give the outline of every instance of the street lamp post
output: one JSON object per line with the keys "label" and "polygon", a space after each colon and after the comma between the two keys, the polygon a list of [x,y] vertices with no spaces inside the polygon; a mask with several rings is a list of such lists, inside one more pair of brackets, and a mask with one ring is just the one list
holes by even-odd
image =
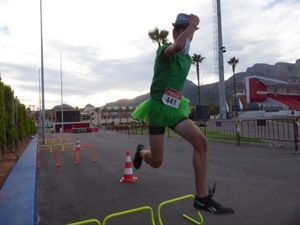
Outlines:
{"label": "street lamp post", "polygon": [[63,109],[63,93],[62,78],[62,54],[60,51],[60,67],[61,83],[61,116],[62,128],[61,133],[64,133],[64,126],[63,122],[64,124]]}
{"label": "street lamp post", "polygon": [[46,131],[45,126],[45,106],[44,89],[44,70],[43,53],[43,37],[42,14],[42,0],[40,0],[40,22],[41,40],[41,76],[42,100],[42,144],[45,144],[45,135]]}
{"label": "street lamp post", "polygon": [[225,101],[226,103],[225,94],[225,89],[224,74],[224,70],[223,53],[227,52],[226,51],[224,45],[223,47],[222,38],[222,31],[221,12],[221,5],[220,0],[217,0],[217,14],[218,34],[218,47],[219,71],[219,96],[220,114],[220,118],[222,119],[226,119],[226,108]]}
{"label": "street lamp post", "polygon": [[196,67],[197,74],[198,88],[198,102],[200,108],[201,106],[201,99],[200,88],[200,84],[199,69],[199,65],[197,62]]}
{"label": "street lamp post", "polygon": [[106,128],[107,126],[107,121],[108,123],[107,119],[108,115],[107,103],[106,106],[106,118],[105,116],[106,120]]}
{"label": "street lamp post", "polygon": [[234,80],[234,103],[235,113],[235,117],[238,117],[237,106],[237,100],[236,85],[236,81],[235,72],[233,76]]}
{"label": "street lamp post", "polygon": [[40,82],[41,76],[41,69],[39,69],[39,116],[38,121],[39,135],[41,134],[41,128],[42,130],[41,123],[41,89],[40,91],[41,87],[40,88],[41,84],[41,80]]}
{"label": "street lamp post", "polygon": [[119,124],[121,124],[121,106],[119,106],[119,113],[118,111],[119,115]]}

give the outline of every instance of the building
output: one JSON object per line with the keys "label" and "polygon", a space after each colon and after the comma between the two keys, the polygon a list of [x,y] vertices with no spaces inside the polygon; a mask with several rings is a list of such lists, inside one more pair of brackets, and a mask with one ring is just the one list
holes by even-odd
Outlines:
{"label": "building", "polygon": [[251,105],[257,105],[258,108],[267,111],[274,110],[272,111],[285,110],[300,110],[300,83],[277,80],[263,77],[255,76],[245,77],[246,99],[247,104]]}

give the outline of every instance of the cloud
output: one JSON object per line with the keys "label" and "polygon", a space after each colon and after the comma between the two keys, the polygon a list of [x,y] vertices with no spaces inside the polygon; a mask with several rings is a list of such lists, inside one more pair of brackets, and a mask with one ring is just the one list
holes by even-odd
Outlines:
{"label": "cloud", "polygon": [[9,29],[6,25],[2,25],[4,26],[0,26],[0,33],[4,34],[5,35],[9,35],[10,34]]}

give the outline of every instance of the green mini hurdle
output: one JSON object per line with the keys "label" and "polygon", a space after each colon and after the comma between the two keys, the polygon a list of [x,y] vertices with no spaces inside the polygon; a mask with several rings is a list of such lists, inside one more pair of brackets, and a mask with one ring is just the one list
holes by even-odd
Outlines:
{"label": "green mini hurdle", "polygon": [[[162,207],[168,204],[170,204],[183,200],[190,198],[194,199],[194,195],[186,195],[184,196],[168,200],[161,203],[158,208],[158,218],[160,225],[164,225],[163,224],[161,216],[161,211]],[[183,215],[184,218],[194,223],[195,224],[199,225],[203,225],[204,223],[204,221],[202,215],[197,210],[197,212],[199,216],[200,220],[199,222],[188,216],[184,214]]]}
{"label": "green mini hurdle", "polygon": [[99,225],[101,225],[100,221],[99,221],[96,219],[88,219],[90,220],[86,220],[73,223],[67,225],[84,225],[91,224],[96,225],[94,224]]}
{"label": "green mini hurdle", "polygon": [[[105,217],[102,223],[102,225],[106,225],[107,221],[117,217],[126,216],[124,215],[132,214],[143,211],[149,211],[150,215],[151,225],[155,225],[154,214],[153,209],[149,206],[144,206],[140,207],[123,211],[114,213],[109,215]],[[189,194],[191,195],[187,195],[180,197],[176,198],[165,201],[159,204],[157,211],[158,215],[158,220],[160,225],[163,225],[163,223],[161,215],[161,211],[164,206],[170,204],[183,200],[191,198],[194,199],[194,195]],[[182,215],[184,218],[193,223],[197,225],[204,225],[204,221],[202,216],[200,212],[196,211],[199,217],[199,221],[197,221],[190,217],[185,214]],[[96,219],[88,219],[90,220],[86,220],[73,223],[67,225],[79,225],[94,224],[101,225],[101,222]]]}

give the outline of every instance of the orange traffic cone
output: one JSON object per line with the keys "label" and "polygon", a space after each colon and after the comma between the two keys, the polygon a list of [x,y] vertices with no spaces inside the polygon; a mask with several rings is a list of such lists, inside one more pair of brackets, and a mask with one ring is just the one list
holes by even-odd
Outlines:
{"label": "orange traffic cone", "polygon": [[76,160],[74,163],[78,165],[79,163],[80,165],[80,153],[81,147],[79,138],[77,138],[77,142],[75,150],[75,154]]}
{"label": "orange traffic cone", "polygon": [[120,180],[120,182],[132,183],[136,181],[137,179],[138,178],[133,175],[132,165],[131,162],[130,153],[128,150],[126,153],[125,166],[124,171],[124,175]]}

